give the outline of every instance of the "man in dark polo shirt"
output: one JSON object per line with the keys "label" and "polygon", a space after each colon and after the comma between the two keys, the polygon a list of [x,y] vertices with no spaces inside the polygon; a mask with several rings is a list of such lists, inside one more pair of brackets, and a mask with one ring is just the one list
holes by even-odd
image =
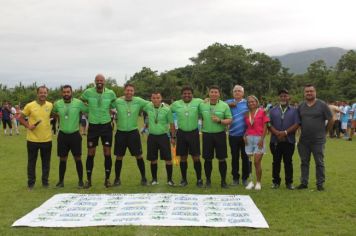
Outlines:
{"label": "man in dark polo shirt", "polygon": [[[318,192],[324,190],[325,175],[324,156],[324,152],[326,140],[326,133],[333,126],[332,114],[326,103],[316,98],[316,90],[314,86],[309,84],[304,87],[304,93],[305,101],[300,104],[298,110],[301,122],[301,132],[300,139],[298,143],[298,150],[301,161],[301,183],[296,189],[304,189],[308,188],[309,172],[310,158],[312,153],[314,158],[316,169],[316,183]],[[327,126],[325,126],[326,121],[328,121]]]}
{"label": "man in dark polo shirt", "polygon": [[270,109],[269,113],[270,117],[270,126],[269,128],[271,132],[270,147],[271,152],[273,156],[272,170],[273,183],[271,188],[275,189],[279,188],[281,181],[280,175],[281,163],[283,158],[285,173],[285,184],[288,189],[293,190],[294,188],[292,184],[293,182],[293,167],[292,158],[295,148],[295,131],[298,129],[300,121],[297,109],[289,105],[290,98],[287,89],[283,89],[278,92],[279,98],[279,104],[271,109]]}
{"label": "man in dark polo shirt", "polygon": [[94,157],[96,152],[96,148],[100,137],[103,146],[103,150],[105,159],[104,163],[105,171],[105,176],[104,187],[110,187],[110,176],[112,164],[111,154],[112,138],[113,134],[112,133],[111,119],[110,112],[111,104],[115,101],[116,97],[115,93],[112,90],[105,88],[105,77],[99,73],[95,78],[95,87],[89,88],[85,90],[81,96],[81,99],[88,104],[88,117],[89,123],[87,141],[88,152],[87,157],[86,163],[87,177],[88,181],[85,185],[85,188],[90,188],[92,184],[91,180],[94,163]]}

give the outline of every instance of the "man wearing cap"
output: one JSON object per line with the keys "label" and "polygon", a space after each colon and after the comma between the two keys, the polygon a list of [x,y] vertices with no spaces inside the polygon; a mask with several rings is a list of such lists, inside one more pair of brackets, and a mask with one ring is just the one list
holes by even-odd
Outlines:
{"label": "man wearing cap", "polygon": [[269,128],[271,132],[270,147],[271,152],[273,156],[272,170],[273,183],[271,188],[275,189],[279,188],[281,181],[280,174],[281,164],[282,159],[284,163],[285,177],[285,184],[288,189],[293,190],[294,188],[292,184],[293,182],[293,167],[292,158],[295,148],[295,131],[298,129],[300,121],[297,109],[289,105],[289,101],[290,99],[288,91],[289,90],[283,89],[278,92],[279,98],[279,104],[274,107],[269,111],[270,121],[270,126]]}

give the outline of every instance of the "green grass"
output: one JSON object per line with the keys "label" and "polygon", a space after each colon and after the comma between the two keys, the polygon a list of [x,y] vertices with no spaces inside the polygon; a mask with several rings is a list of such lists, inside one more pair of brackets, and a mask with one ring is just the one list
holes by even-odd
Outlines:
{"label": "green grass", "polygon": [[[101,148],[97,149],[93,178],[94,186],[89,190],[76,190],[77,179],[74,160],[70,158],[68,162],[64,189],[59,190],[54,188],[58,178],[58,161],[55,142],[53,144],[50,178],[50,188],[42,189],[40,182],[41,171],[40,158],[37,163],[37,183],[34,190],[30,192],[26,189],[27,178],[26,171],[27,161],[25,132],[22,128],[22,135],[9,137],[0,133],[0,165],[1,171],[0,186],[0,235],[86,235],[90,234],[101,235],[115,234],[126,235],[233,235],[241,234],[248,235],[353,235],[356,230],[356,199],[355,195],[356,177],[356,141],[350,142],[342,140],[328,139],[326,147],[326,191],[318,192],[315,188],[315,166],[312,159],[311,163],[310,182],[308,190],[296,191],[286,190],[283,184],[279,190],[271,190],[271,168],[272,158],[270,152],[263,157],[262,191],[247,191],[241,186],[222,190],[219,185],[220,179],[218,173],[217,163],[214,162],[212,189],[198,189],[195,185],[195,176],[191,159],[189,163],[189,185],[184,188],[177,187],[171,188],[165,185],[166,179],[164,162],[159,162],[159,179],[160,185],[143,187],[139,185],[140,179],[135,159],[128,156],[124,159],[122,175],[122,187],[105,189],[103,185],[104,175],[103,165],[104,161]],[[120,227],[91,227],[70,229],[11,227],[12,223],[32,210],[57,193],[149,193],[151,192],[191,193],[196,194],[233,194],[250,195],[265,217],[270,227],[269,229],[235,228],[179,227],[138,227],[134,226]],[[294,179],[295,185],[299,184],[300,169],[298,156],[295,152],[294,159]],[[174,168],[174,179],[177,184],[180,179],[180,171],[178,166]],[[148,178],[150,174],[148,162],[146,162],[146,171]],[[146,150],[145,139],[143,139],[144,152]],[[84,147],[83,157],[85,161],[86,151]],[[230,160],[228,160],[228,171],[230,172]],[[231,182],[231,175],[228,173],[228,181]],[[85,148],[85,137],[83,143]]]}

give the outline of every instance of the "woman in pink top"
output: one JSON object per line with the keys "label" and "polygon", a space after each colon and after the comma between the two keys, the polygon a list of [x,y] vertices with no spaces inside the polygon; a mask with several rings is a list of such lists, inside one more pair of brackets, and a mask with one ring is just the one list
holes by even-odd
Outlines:
{"label": "woman in pink top", "polygon": [[250,160],[254,157],[254,161],[256,176],[256,185],[254,185],[252,179],[246,187],[246,189],[250,189],[255,188],[255,190],[261,190],[261,180],[262,172],[261,163],[262,157],[265,151],[264,139],[266,135],[267,131],[267,123],[269,122],[269,118],[266,114],[263,108],[259,108],[259,101],[255,96],[251,95],[247,97],[247,101],[249,110],[245,116],[245,121],[247,128],[244,138],[245,142],[245,150],[247,155],[249,156]]}

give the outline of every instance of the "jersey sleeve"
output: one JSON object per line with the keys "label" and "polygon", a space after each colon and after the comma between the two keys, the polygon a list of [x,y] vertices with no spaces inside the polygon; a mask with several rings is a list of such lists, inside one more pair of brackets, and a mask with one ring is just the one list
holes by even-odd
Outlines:
{"label": "jersey sleeve", "polygon": [[29,116],[31,113],[30,105],[28,104],[27,104],[22,111],[22,114],[26,116]]}
{"label": "jersey sleeve", "polygon": [[228,105],[227,104],[226,102],[225,106],[226,104],[225,109],[225,111],[224,118],[229,119],[233,118],[232,117],[232,114],[230,109]]}
{"label": "jersey sleeve", "polygon": [[141,98],[138,98],[139,100],[140,107],[143,108],[148,104],[149,104],[149,101],[145,100]]}
{"label": "jersey sleeve", "polygon": [[58,111],[58,101],[54,103],[52,112],[55,113],[59,112]]}
{"label": "jersey sleeve", "polygon": [[80,102],[80,111],[84,113],[88,113],[88,106],[86,105],[81,101]]}
{"label": "jersey sleeve", "polygon": [[88,90],[85,90],[82,94],[80,98],[85,101],[88,101]]}

